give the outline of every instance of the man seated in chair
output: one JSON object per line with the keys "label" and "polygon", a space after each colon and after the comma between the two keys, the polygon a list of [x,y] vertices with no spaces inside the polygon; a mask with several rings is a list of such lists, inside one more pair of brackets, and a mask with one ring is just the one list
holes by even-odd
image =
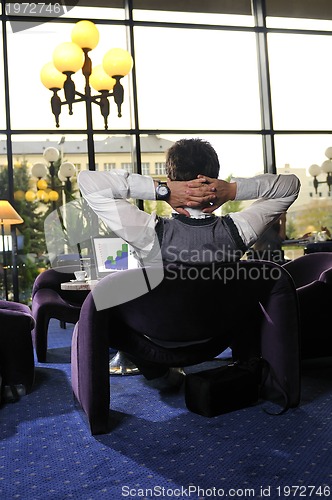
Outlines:
{"label": "man seated in chair", "polygon": [[[235,178],[228,182],[218,178],[220,167],[218,156],[211,144],[201,139],[182,139],[173,144],[166,154],[166,165],[167,183],[156,181],[152,177],[115,170],[109,172],[83,171],[78,175],[78,182],[82,195],[92,209],[108,226],[111,230],[130,244],[136,252],[143,264],[152,263],[159,251],[163,265],[192,265],[239,260],[243,255],[257,240],[292,204],[297,198],[300,188],[299,179],[293,174],[284,175],[264,174],[249,178]],[[148,214],[131,202],[131,198],[145,200],[162,200],[168,203],[174,211],[171,218],[158,217],[155,212]],[[212,212],[229,200],[256,200],[247,209],[219,217]],[[156,377],[158,370],[149,370],[148,378]]]}

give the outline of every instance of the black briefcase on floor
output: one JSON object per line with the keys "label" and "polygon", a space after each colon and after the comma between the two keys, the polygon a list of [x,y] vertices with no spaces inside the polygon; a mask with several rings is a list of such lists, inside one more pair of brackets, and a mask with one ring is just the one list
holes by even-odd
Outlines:
{"label": "black briefcase on floor", "polygon": [[188,409],[193,412],[208,417],[212,417],[250,406],[258,402],[262,377],[263,361],[257,357],[244,364],[235,363],[220,367],[186,375],[185,380],[185,402]]}

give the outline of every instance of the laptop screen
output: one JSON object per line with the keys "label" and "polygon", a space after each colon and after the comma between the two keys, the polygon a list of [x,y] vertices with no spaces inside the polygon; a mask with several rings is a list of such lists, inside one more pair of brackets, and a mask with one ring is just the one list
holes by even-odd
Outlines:
{"label": "laptop screen", "polygon": [[93,242],[93,251],[94,253],[96,272],[98,278],[110,273],[128,269],[137,268],[138,266],[138,262],[133,255],[133,251],[129,244],[122,239],[123,238],[106,236],[107,237],[96,237],[92,238]]}

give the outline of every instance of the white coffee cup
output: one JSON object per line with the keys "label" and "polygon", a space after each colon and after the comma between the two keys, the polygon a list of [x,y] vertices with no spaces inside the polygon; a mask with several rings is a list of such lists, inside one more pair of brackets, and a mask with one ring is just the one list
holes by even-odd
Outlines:
{"label": "white coffee cup", "polygon": [[85,281],[86,277],[86,272],[84,271],[78,271],[74,272],[75,277],[77,281]]}
{"label": "white coffee cup", "polygon": [[84,270],[86,274],[86,279],[89,280],[91,279],[91,259],[86,257],[82,258],[80,258],[80,266],[81,270]]}

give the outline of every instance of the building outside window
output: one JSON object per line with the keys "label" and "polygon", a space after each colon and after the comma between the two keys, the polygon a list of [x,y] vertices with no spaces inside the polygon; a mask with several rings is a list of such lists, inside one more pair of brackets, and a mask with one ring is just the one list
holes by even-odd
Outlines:
{"label": "building outside window", "polygon": [[155,165],[155,175],[165,176],[166,175],[166,171],[165,169],[166,165],[165,162],[156,162]]}
{"label": "building outside window", "polygon": [[142,172],[143,175],[150,175],[150,163],[146,162],[142,162],[141,164]]}
{"label": "building outside window", "polygon": [[121,163],[121,169],[122,169],[130,173],[134,172],[133,171],[133,164],[131,163],[123,162],[125,163]]}
{"label": "building outside window", "polygon": [[116,163],[110,162],[112,163],[105,163],[103,164],[104,170],[105,171],[110,171],[115,169],[116,167]]}

